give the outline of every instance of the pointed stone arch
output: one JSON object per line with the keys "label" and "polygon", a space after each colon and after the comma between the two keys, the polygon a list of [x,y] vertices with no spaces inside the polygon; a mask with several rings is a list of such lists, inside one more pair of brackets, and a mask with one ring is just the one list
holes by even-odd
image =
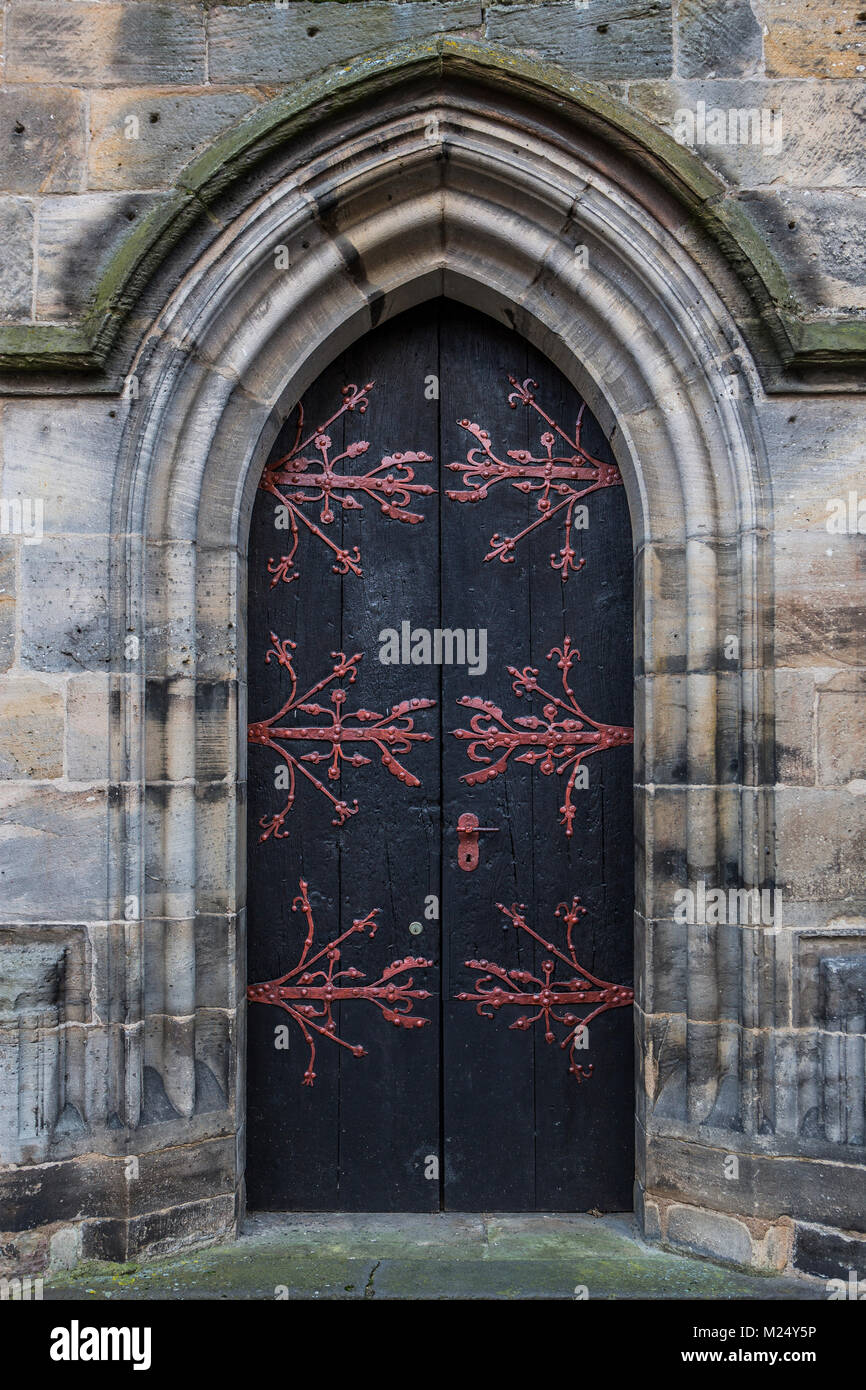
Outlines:
{"label": "pointed stone arch", "polygon": [[[697,880],[757,888],[773,884],[771,651],[772,585],[765,551],[772,506],[758,419],[764,387],[731,301],[749,313],[742,285],[710,236],[684,229],[673,193],[596,124],[575,125],[562,99],[539,100],[524,80],[489,81],[464,62],[380,86],[359,103],[324,102],[319,120],[239,173],[208,206],[217,230],[174,251],[171,293],[150,292],[152,319],[139,341],[114,504],[111,610],[115,653],[136,636],[142,660],[115,662],[112,861],[116,917],[133,901],[141,916],[129,922],[125,1014],[109,1064],[119,1121],[134,1151],[173,1172],[159,1227],[203,1238],[232,1228],[242,1204],[244,928],[244,582],[247,527],[259,472],[282,419],[325,365],[372,326],[435,295],[446,295],[512,325],[552,360],[583,394],[608,435],[626,482],[636,549],[636,779],[637,1199],[692,1202],[771,1220],[775,1209],[756,1150],[772,1148],[774,1073],[766,1038],[774,1007],[756,983],[775,946],[768,932],[673,927],[674,892]],[[719,1154],[740,1149],[755,1167],[747,1196],[728,1195],[714,1170]],[[148,1226],[131,1207],[112,1248],[124,1257],[149,1243]],[[191,1168],[199,1175],[194,1198],[177,1175]]]}

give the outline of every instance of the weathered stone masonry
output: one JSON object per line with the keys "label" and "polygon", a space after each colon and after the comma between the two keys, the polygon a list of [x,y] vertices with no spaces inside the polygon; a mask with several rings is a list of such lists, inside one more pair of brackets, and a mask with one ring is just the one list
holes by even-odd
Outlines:
{"label": "weathered stone masonry", "polygon": [[[866,771],[862,534],[827,530],[828,502],[866,494],[866,205],[862,129],[866,28],[855,7],[685,0],[647,4],[290,3],[286,5],[14,0],[2,7],[0,356],[3,528],[0,551],[0,1272],[95,1256],[117,1259],[231,1234],[243,1210],[244,781],[244,603],[246,530],[257,474],[282,418],[328,360],[377,322],[434,294],[448,294],[517,327],[575,382],[610,435],[627,484],[636,546],[636,1028],[638,1064],[636,1211],[649,1237],[748,1265],[865,1275]],[[719,885],[775,887],[782,917],[775,927],[679,924],[673,894],[700,879]],[[678,112],[698,105],[780,114],[783,143],[682,146],[671,137]],[[275,268],[274,246],[288,247],[289,271]],[[43,535],[26,534],[40,502]]]}

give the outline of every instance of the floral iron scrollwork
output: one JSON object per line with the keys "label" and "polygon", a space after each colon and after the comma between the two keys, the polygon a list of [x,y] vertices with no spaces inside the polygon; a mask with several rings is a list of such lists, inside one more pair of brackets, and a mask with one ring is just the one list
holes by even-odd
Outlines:
{"label": "floral iron scrollwork", "polygon": [[332,1013],[334,1005],[344,1000],[367,1000],[379,1009],[386,1021],[399,1028],[416,1029],[426,1026],[429,1020],[413,1015],[414,1002],[430,998],[429,991],[413,987],[414,979],[409,971],[429,968],[433,962],[420,956],[394,960],[375,981],[363,983],[365,973],[353,967],[337,970],[342,958],[342,945],[352,936],[365,933],[371,938],[375,936],[380,908],[376,908],[314,952],[315,926],[307,881],[300,879],[298,896],[293,900],[292,912],[302,911],[307,925],[306,936],[297,962],[288,972],[276,979],[250,985],[247,990],[248,1002],[276,1006],[284,1010],[299,1027],[310,1050],[302,1085],[313,1086],[315,1078],[316,1035],[338,1044],[358,1058],[367,1055],[364,1046],[340,1038]]}
{"label": "floral iron scrollwork", "polygon": [[[565,952],[538,934],[526,921],[524,904],[496,905],[517,930],[526,934],[542,946],[556,960],[546,959],[541,963],[542,978],[527,970],[509,969],[484,959],[466,960],[465,965],[477,973],[474,991],[459,992],[457,1000],[476,1002],[476,1013],[492,1019],[501,1008],[518,1007],[534,1011],[521,1014],[509,1027],[513,1030],[527,1031],[537,1022],[543,1022],[545,1043],[551,1044],[557,1040],[553,1030],[554,1023],[563,1024],[567,1030],[559,1044],[561,1049],[568,1048],[569,1072],[579,1082],[592,1076],[594,1066],[579,1064],[574,1053],[583,1040],[580,1033],[591,1021],[608,1010],[630,1006],[634,1000],[634,989],[598,979],[578,963],[572,938],[575,925],[586,910],[575,895],[570,905],[563,902],[556,907],[555,916],[564,920],[566,927]],[[557,961],[575,973],[561,982],[556,980]],[[574,1006],[591,1006],[581,1014],[570,1012]]]}
{"label": "floral iron scrollwork", "polygon": [[506,482],[519,491],[536,497],[537,517],[515,536],[503,536],[496,532],[491,538],[485,561],[497,559],[504,563],[514,563],[516,545],[555,517],[561,517],[564,528],[563,544],[559,552],[550,554],[550,567],[559,571],[563,582],[584,567],[584,559],[578,559],[570,537],[576,506],[591,494],[608,487],[622,485],[622,477],[617,466],[592,456],[580,443],[586,405],[579,407],[573,438],[535,401],[536,382],[528,377],[522,384],[511,374],[508,379],[514,389],[507,398],[512,410],[520,404],[535,412],[547,427],[540,436],[540,454],[524,449],[507,450],[504,459],[495,453],[490,434],[479,424],[463,417],[458,424],[479,442],[467,452],[466,462],[452,462],[447,467],[463,474],[464,490],[447,490],[448,498],[463,503],[475,503],[485,500],[496,485]]}
{"label": "floral iron scrollwork", "polygon": [[[290,583],[298,577],[295,561],[302,526],[333,552],[333,573],[362,575],[360,550],[356,545],[348,549],[335,541],[321,528],[330,526],[336,518],[335,506],[344,511],[363,509],[360,495],[376,502],[384,516],[414,526],[425,518],[408,506],[414,497],[434,494],[433,486],[415,481],[413,464],[433,462],[430,455],[420,450],[390,453],[365,473],[338,472],[338,464],[364,456],[370,448],[369,440],[351,441],[342,452],[332,455],[333,441],[327,430],[350,411],[363,415],[368,407],[368,394],[376,383],[371,382],[360,388],[353,384],[343,388],[341,407],[327,420],[304,436],[304,406],[299,404],[295,441],[290,451],[266,467],[258,486],[275,497],[285,510],[291,541],[287,554],[269,560],[268,572],[272,574],[271,589],[280,582]],[[307,504],[320,504],[319,525],[301,510]]]}
{"label": "floral iron scrollwork", "polygon": [[[384,714],[363,708],[346,710],[347,692],[341,683],[354,684],[362,654],[332,653],[333,669],[299,696],[293,656],[297,643],[271,633],[271,646],[265,657],[267,663],[273,656],[290,675],[289,697],[270,718],[248,724],[248,742],[271,748],[284,760],[288,771],[287,802],[281,811],[260,820],[263,831],[260,842],[272,836],[283,839],[290,833],[282,828],[295,803],[296,773],[300,773],[332,803],[335,812],[332,824],[340,826],[358,811],[357,799],[351,804],[332,793],[308,766],[328,762],[327,778],[332,782],[339,782],[344,762],[355,768],[370,764],[372,759],[359,751],[359,745],[377,750],[386,769],[402,783],[413,788],[420,785],[419,779],[402,765],[397,755],[405,756],[417,742],[429,742],[433,735],[415,729],[415,713],[435,706],[436,702],[425,698],[410,698],[399,702]],[[286,725],[281,722],[294,711],[326,722]],[[331,685],[330,706],[316,703],[314,697]],[[327,744],[328,750],[314,748],[300,751],[304,744]]]}
{"label": "floral iron scrollwork", "polygon": [[537,669],[508,667],[514,693],[518,698],[540,696],[545,702],[540,715],[507,716],[494,702],[477,697],[462,696],[457,703],[477,712],[470,719],[470,728],[453,730],[454,737],[469,742],[468,755],[471,761],[485,765],[482,769],[464,774],[460,779],[471,786],[484,784],[505,772],[511,758],[532,766],[539,764],[543,775],[568,775],[563,803],[559,809],[567,837],[571,838],[576,810],[572,797],[580,765],[589,757],[604,750],[633,744],[634,728],[603,723],[586,714],[579,705],[569,683],[569,672],[574,661],[580,659],[580,653],[566,636],[562,647],[554,647],[547,655],[548,662],[558,656],[557,666],[561,673],[562,695],[552,694],[539,683]]}

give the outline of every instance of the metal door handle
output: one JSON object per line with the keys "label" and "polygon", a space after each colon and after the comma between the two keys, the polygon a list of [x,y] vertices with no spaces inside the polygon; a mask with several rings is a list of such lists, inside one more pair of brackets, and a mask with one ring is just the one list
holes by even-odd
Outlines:
{"label": "metal door handle", "polygon": [[458,846],[458,863],[460,868],[466,872],[470,872],[476,869],[479,861],[478,834],[483,833],[498,833],[498,827],[479,827],[477,816],[473,813],[467,812],[460,815],[457,822]]}

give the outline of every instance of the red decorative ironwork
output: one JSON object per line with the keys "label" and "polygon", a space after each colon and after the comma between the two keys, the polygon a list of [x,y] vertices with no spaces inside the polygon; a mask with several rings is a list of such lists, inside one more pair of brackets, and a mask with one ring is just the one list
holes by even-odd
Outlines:
{"label": "red decorative ironwork", "polygon": [[[341,944],[354,934],[367,932],[371,939],[375,935],[379,908],[373,908],[363,919],[356,919],[344,932],[310,955],[315,929],[307,882],[301,878],[299,895],[293,900],[292,911],[302,910],[308,926],[300,957],[294,967],[278,979],[248,986],[247,997],[250,1002],[277,1006],[285,1010],[298,1025],[311,1051],[302,1084],[312,1086],[316,1075],[314,1068],[316,1053],[314,1033],[327,1038],[352,1052],[356,1058],[367,1055],[363,1045],[348,1042],[339,1036],[332,1015],[333,1004],[341,1000],[367,999],[379,1009],[387,1021],[398,1027],[416,1029],[427,1025],[427,1019],[411,1015],[415,1001],[431,997],[427,990],[413,988],[413,977],[407,971],[431,967],[432,962],[422,957],[409,957],[393,961],[374,982],[361,984],[339,982],[364,980],[364,973],[353,967],[335,970],[341,959]],[[326,964],[316,971],[311,968],[323,959]]]}
{"label": "red decorative ironwork", "polygon": [[[481,771],[465,773],[460,779],[471,786],[483,784],[504,772],[513,754],[516,761],[534,765],[540,762],[543,775],[569,773],[563,805],[559,807],[568,838],[572,836],[575,811],[571,796],[581,763],[594,753],[633,743],[633,728],[602,723],[590,718],[578,704],[568,680],[571,664],[581,656],[566,636],[562,648],[554,647],[547,655],[547,661],[558,655],[557,667],[562,673],[563,697],[549,693],[538,682],[538,669],[527,666],[521,670],[510,666],[506,668],[513,679],[512,688],[518,697],[537,694],[544,698],[543,718],[533,715],[515,717],[509,722],[501,709],[491,701],[465,696],[458,700],[459,704],[477,711],[470,721],[470,729],[453,730],[455,737],[469,742],[468,755],[473,762],[488,764]],[[495,763],[485,754],[498,754]]]}
{"label": "red decorative ironwork", "polygon": [[[563,582],[584,567],[585,559],[576,562],[576,552],[571,543],[571,530],[575,506],[584,498],[601,489],[622,484],[622,478],[617,466],[594,457],[580,443],[585,404],[580,405],[573,439],[538,404],[533,393],[538,384],[529,377],[522,384],[510,373],[508,379],[514,388],[507,398],[512,410],[519,404],[532,408],[548,427],[540,436],[542,452],[539,456],[524,449],[506,450],[507,462],[494,453],[489,432],[465,417],[458,422],[481,446],[469,449],[465,463],[453,462],[448,465],[451,470],[462,472],[466,490],[448,490],[448,497],[459,502],[480,502],[496,484],[507,481],[517,490],[527,494],[538,493],[537,508],[539,516],[515,536],[502,537],[496,532],[490,539],[485,561],[497,558],[504,563],[514,563],[514,551],[519,541],[564,511],[564,543],[558,555],[551,553],[550,566],[560,571]],[[564,442],[565,450],[554,454],[557,437]]]}
{"label": "red decorative ironwork", "polygon": [[[575,895],[570,906],[563,902],[556,907],[555,916],[565,919],[567,956],[551,942],[544,940],[526,921],[524,904],[496,905],[518,931],[524,931],[567,968],[577,973],[560,983],[553,979],[557,967],[553,960],[547,959],[541,962],[542,979],[525,970],[511,970],[486,960],[467,960],[465,966],[479,973],[474,992],[461,992],[456,996],[459,1001],[476,1001],[476,1013],[492,1019],[500,1008],[512,1006],[535,1009],[533,1014],[523,1014],[509,1025],[510,1029],[524,1031],[543,1018],[545,1043],[551,1044],[556,1040],[552,1027],[553,1022],[564,1024],[569,1030],[560,1042],[560,1049],[569,1048],[569,1071],[579,1083],[593,1074],[594,1063],[585,1067],[577,1062],[575,1056],[579,1030],[607,1010],[629,1006],[634,1000],[634,989],[600,980],[578,964],[572,939],[574,927],[586,910]],[[580,1017],[572,1012],[558,1013],[557,1009],[577,1004],[597,1006]]]}
{"label": "red decorative ironwork", "polygon": [[[270,558],[267,569],[273,576],[271,588],[281,581],[288,583],[299,577],[295,568],[300,522],[334,553],[333,573],[362,575],[360,548],[348,549],[336,543],[300,509],[304,503],[321,503],[319,521],[326,526],[335,521],[334,501],[345,511],[363,509],[358,492],[377,502],[384,516],[413,525],[420,523],[424,516],[407,509],[414,495],[430,495],[436,491],[431,485],[416,482],[412,464],[433,461],[426,452],[406,451],[384,456],[378,465],[363,474],[342,474],[335,470],[343,460],[359,458],[369,450],[369,441],[360,440],[350,443],[343,451],[331,458],[332,440],[326,431],[346,412],[366,413],[369,394],[375,383],[371,382],[360,388],[353,384],[342,388],[343,405],[327,420],[304,437],[304,404],[299,404],[295,442],[289,452],[265,468],[259,487],[274,496],[286,508],[292,537],[289,552],[278,559]],[[317,457],[304,456],[311,445]]]}
{"label": "red decorative ironwork", "polygon": [[[296,771],[301,773],[330,800],[336,813],[332,824],[340,826],[359,810],[357,800],[350,806],[344,799],[336,797],[305,765],[329,762],[328,780],[339,781],[343,761],[357,768],[373,761],[358,751],[347,753],[347,745],[372,744],[381,753],[381,762],[391,774],[406,786],[419,787],[419,779],[403,767],[395,754],[406,755],[414,743],[431,741],[432,734],[415,731],[413,713],[436,706],[435,700],[412,698],[398,702],[385,714],[363,708],[346,712],[347,691],[340,685],[330,691],[331,708],[310,701],[335,681],[355,682],[362,653],[348,657],[342,652],[331,653],[334,663],[332,670],[300,696],[292,657],[297,644],[270,634],[272,645],[264,658],[267,663],[273,656],[289,673],[291,683],[289,697],[277,712],[268,719],[248,724],[248,742],[273,749],[287,764],[289,779],[286,807],[271,817],[261,817],[260,843],[270,837],[286,838],[289,832],[281,829],[295,802]],[[283,726],[280,721],[291,711],[315,717],[326,716],[330,723]],[[330,745],[330,752],[315,750],[296,754],[280,744],[324,743]]]}

